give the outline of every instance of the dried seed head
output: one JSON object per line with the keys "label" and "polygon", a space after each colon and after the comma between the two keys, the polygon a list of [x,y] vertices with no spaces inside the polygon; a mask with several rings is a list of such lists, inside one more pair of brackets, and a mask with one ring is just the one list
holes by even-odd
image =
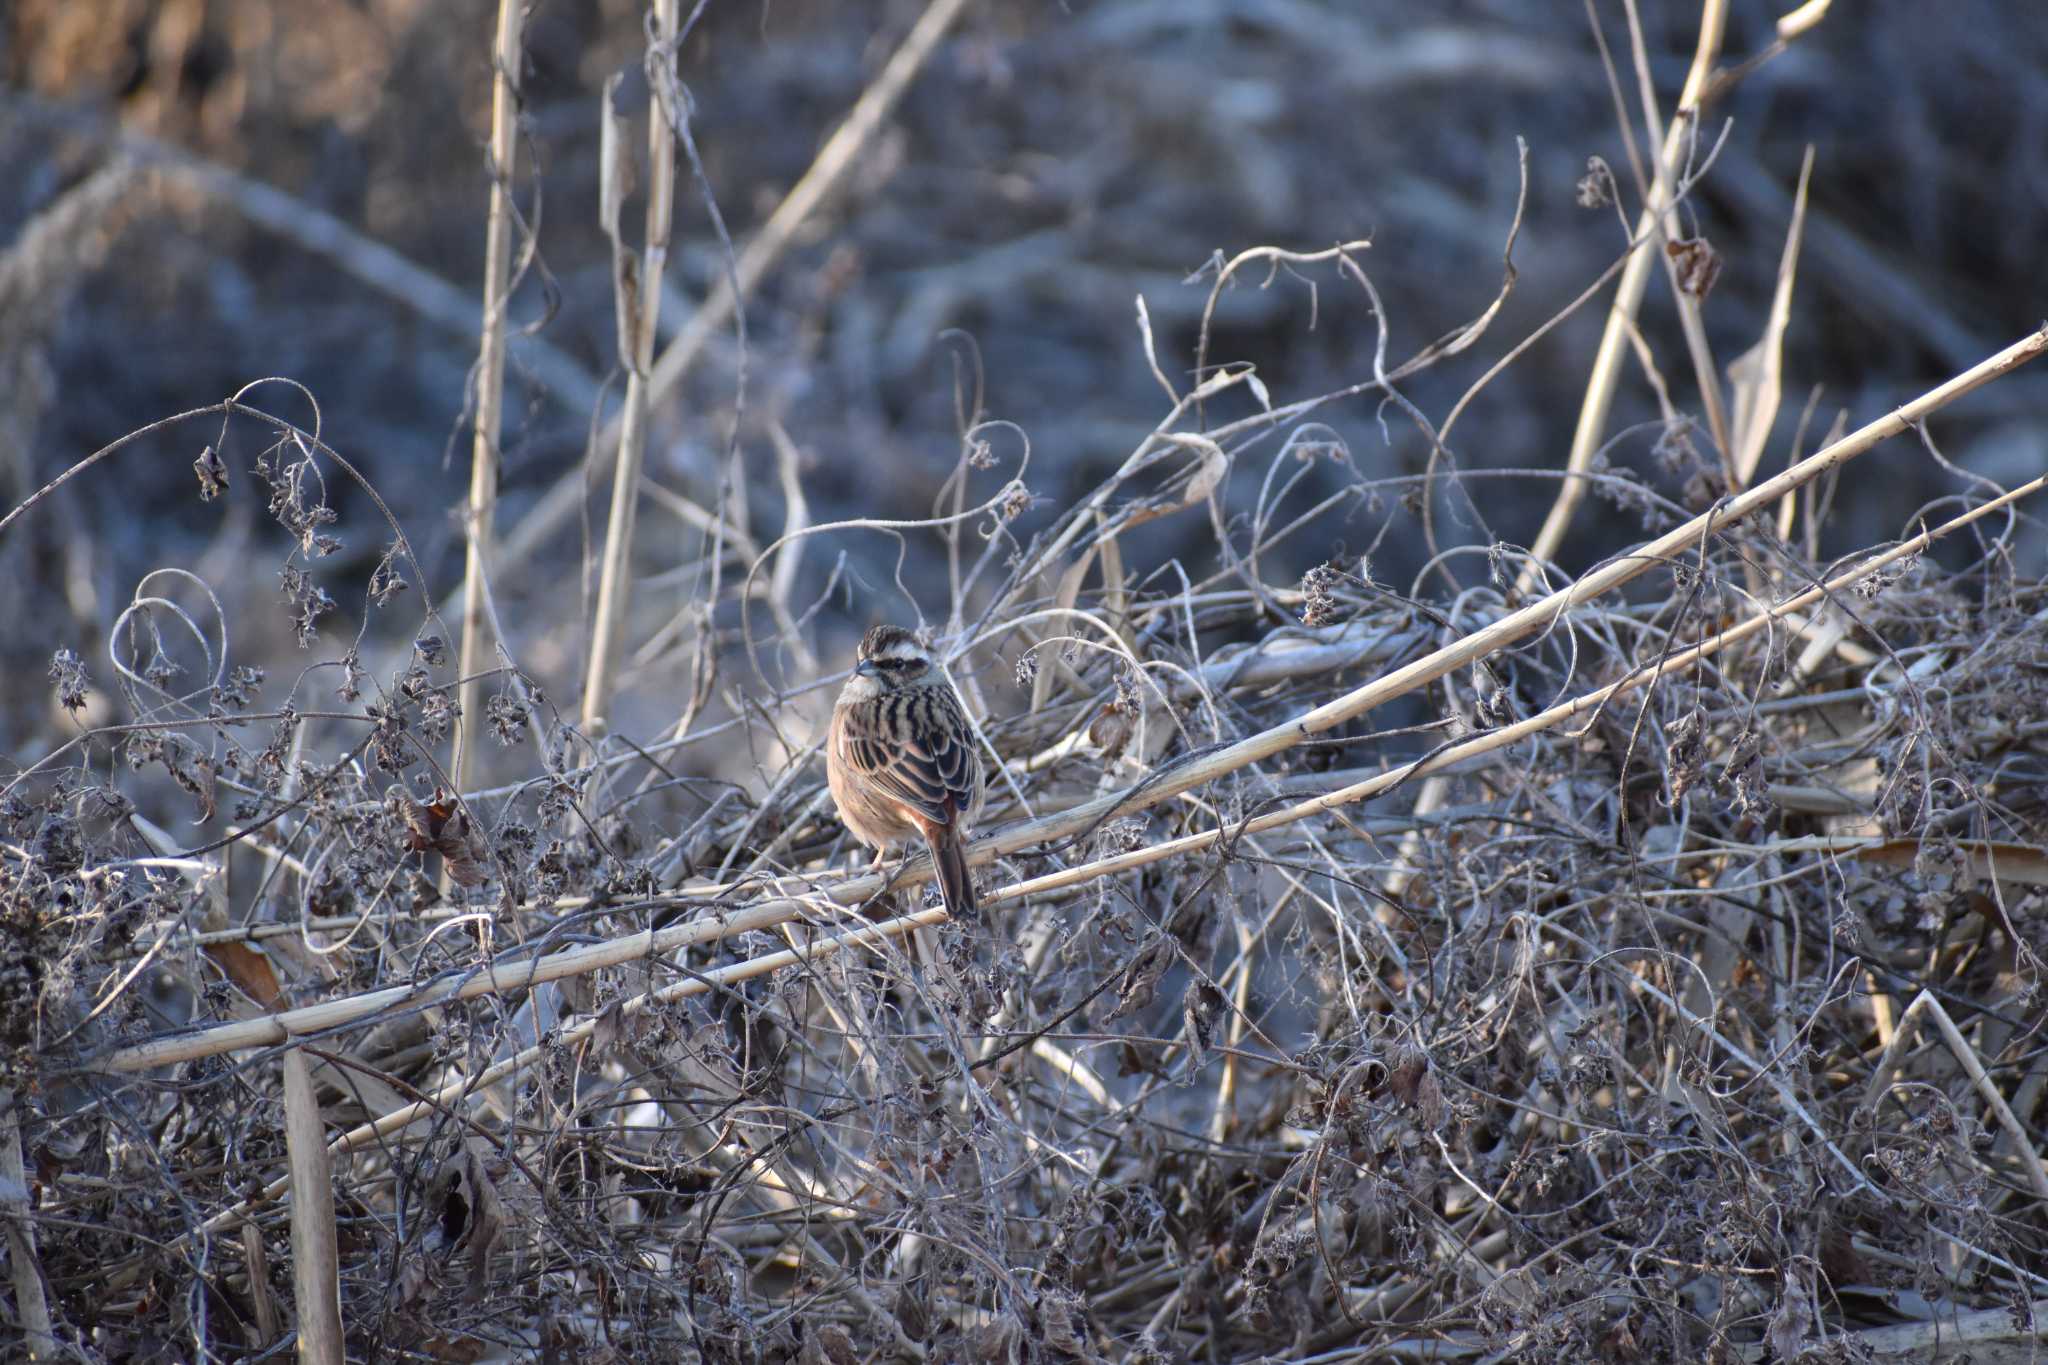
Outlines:
{"label": "dried seed head", "polygon": [[213,446],[208,444],[195,461],[193,467],[200,484],[200,494],[202,501],[209,501],[225,492],[229,484],[229,471]]}
{"label": "dried seed head", "polygon": [[1723,258],[1704,237],[1669,241],[1665,250],[1675,264],[1679,289],[1702,301],[1712,289],[1721,271]]}
{"label": "dried seed head", "polygon": [[58,649],[52,657],[48,673],[49,678],[56,686],[60,705],[73,715],[85,706],[89,680],[83,661],[74,651],[67,647]]}
{"label": "dried seed head", "polygon": [[1577,202],[1580,207],[1588,210],[1603,207],[1613,202],[1614,180],[1612,171],[1602,157],[1594,156],[1588,158],[1588,171],[1577,183]]}
{"label": "dried seed head", "polygon": [[1310,569],[1301,579],[1300,590],[1303,596],[1302,621],[1307,626],[1316,627],[1331,623],[1338,618],[1335,590],[1341,584],[1343,575],[1333,561]]}

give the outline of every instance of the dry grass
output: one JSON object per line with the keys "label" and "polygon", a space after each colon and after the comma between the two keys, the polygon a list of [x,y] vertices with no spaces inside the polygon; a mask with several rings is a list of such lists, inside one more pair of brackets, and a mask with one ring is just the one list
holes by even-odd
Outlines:
{"label": "dry grass", "polygon": [[[926,517],[817,521],[798,442],[771,417],[758,444],[784,497],[773,526],[734,477],[703,503],[666,491],[683,569],[637,593],[689,602],[660,624],[622,612],[621,686],[662,677],[665,724],[597,729],[496,629],[509,664],[462,673],[415,544],[415,510],[363,475],[295,389],[268,383],[137,432],[79,463],[0,518],[0,546],[156,442],[192,447],[201,495],[258,504],[291,546],[275,567],[301,657],[251,652],[232,588],[178,565],[142,577],[100,652],[58,651],[49,678],[71,729],[0,778],[0,1217],[7,1218],[11,1324],[77,1359],[250,1358],[300,1344],[347,1358],[669,1360],[1840,1359],[2034,1335],[2048,1296],[2040,965],[2048,918],[2048,588],[2018,569],[2041,479],[2003,490],[1943,459],[1931,420],[2048,349],[2038,331],[1861,428],[1772,454],[1805,196],[1799,186],[1771,322],[1705,432],[1679,411],[1633,302],[1613,311],[1569,473],[1468,469],[1458,419],[1491,403],[1534,337],[1497,335],[1516,277],[1514,213],[1499,300],[1407,360],[1391,355],[1384,252],[1255,248],[1214,264],[1191,358],[1167,353],[1141,296],[1129,361],[1165,392],[1136,446],[1094,484],[1047,499],[1027,431],[990,417],[963,371],[955,467]],[[976,924],[927,908],[923,861],[866,873],[833,816],[815,746],[839,673],[819,625],[850,593],[833,547],[892,546],[896,574],[857,591],[927,625],[977,718],[996,776],[973,860],[986,887]],[[1359,357],[1352,383],[1310,394],[1219,349],[1218,301],[1276,279]],[[1955,478],[1896,538],[1823,555],[1840,482],[1917,457]],[[1580,573],[1475,531],[1500,499],[1547,498],[1566,529],[1583,494],[1638,542]],[[1642,110],[1664,152],[1604,281],[1649,274],[1712,159]],[[1630,470],[1603,424],[1625,345],[1663,406],[1652,459]],[[1424,441],[1426,472],[1383,475],[1323,419],[1358,398]],[[1482,343],[1504,358],[1432,416],[1411,387]],[[1410,582],[1384,582],[1371,547],[1418,529],[1429,555]],[[1299,577],[1275,570],[1335,521],[1369,534]],[[632,330],[634,383],[658,384],[651,301]],[[445,770],[460,724],[479,751],[476,783]],[[344,542],[382,546],[368,574],[331,569]],[[1685,362],[1718,386],[1703,332],[1681,327]],[[1160,533],[1207,525],[1214,549],[1195,558]],[[1684,314],[1701,256],[1668,277]]]}

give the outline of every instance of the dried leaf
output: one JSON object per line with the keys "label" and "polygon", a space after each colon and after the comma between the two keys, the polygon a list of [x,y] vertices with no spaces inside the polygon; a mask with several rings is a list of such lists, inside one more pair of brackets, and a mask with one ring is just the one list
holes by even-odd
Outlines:
{"label": "dried leaf", "polygon": [[1055,1351],[1076,1356],[1088,1354],[1086,1314],[1086,1303],[1073,1291],[1049,1284],[1041,1294],[1037,1309],[1045,1343]]}
{"label": "dried leaf", "polygon": [[1105,704],[1089,727],[1089,739],[1102,753],[1105,759],[1112,759],[1121,754],[1129,742],[1134,730],[1134,718],[1114,704]]}
{"label": "dried leaf", "polygon": [[231,941],[209,944],[203,949],[227,979],[262,1009],[273,1012],[284,1008],[283,994],[274,968],[267,955],[257,946]]}
{"label": "dried leaf", "polygon": [[430,1188],[442,1248],[450,1252],[467,1249],[470,1259],[469,1297],[474,1301],[482,1297],[486,1284],[489,1253],[505,1231],[506,1211],[486,1166],[492,1151],[482,1139],[471,1136],[460,1151],[437,1171]]}
{"label": "dried leaf", "polygon": [[1408,1106],[1417,1103],[1421,1082],[1428,1069],[1428,1059],[1419,1049],[1404,1047],[1395,1052],[1388,1062],[1387,1086],[1396,1099]]}
{"label": "dried leaf", "polygon": [[[1978,878],[2015,882],[2035,886],[2048,886],[2048,852],[2030,845],[1965,839],[1954,844],[1955,849],[1966,858],[1969,871]],[[1917,838],[1902,838],[1845,851],[1858,857],[1904,869],[1912,869],[1921,853],[1922,841]]]}
{"label": "dried leaf", "polygon": [[160,753],[165,767],[178,786],[197,799],[201,809],[193,824],[202,825],[211,820],[215,813],[215,770],[211,758],[203,754],[188,753],[178,745],[166,743]]}
{"label": "dried leaf", "polygon": [[489,877],[489,846],[457,799],[444,788],[437,788],[426,804],[418,803],[402,792],[397,793],[398,811],[407,829],[406,846],[411,851],[432,851],[441,854],[450,879],[462,887],[482,885]]}
{"label": "dried leaf", "polygon": [[1184,507],[1193,506],[1210,498],[1220,486],[1228,470],[1228,457],[1219,444],[1208,438],[1190,433],[1174,433],[1169,438],[1182,445],[1196,450],[1201,458],[1200,467],[1190,480],[1179,505]]}
{"label": "dried leaf", "polygon": [[861,1358],[847,1329],[838,1323],[827,1322],[813,1326],[806,1331],[804,1343],[798,1357],[800,1365],[857,1365]]}
{"label": "dried leaf", "polygon": [[1767,1330],[1767,1340],[1777,1360],[1790,1362],[1798,1358],[1810,1335],[1811,1315],[1808,1306],[1809,1295],[1805,1291],[1799,1274],[1792,1272],[1786,1274],[1780,1302]]}
{"label": "dried leaf", "polygon": [[1255,372],[1247,371],[1245,375],[1245,381],[1264,411],[1270,413],[1274,408],[1267,388]]}
{"label": "dried leaf", "polygon": [[1795,196],[1769,317],[1759,341],[1728,367],[1733,386],[1733,420],[1731,438],[1735,448],[1735,470],[1738,481],[1745,486],[1752,481],[1779,411],[1783,382],[1783,341],[1791,319],[1791,298],[1802,241],[1808,191],[1815,150],[1809,143]]}
{"label": "dried leaf", "polygon": [[1183,998],[1183,1040],[1188,1050],[1181,1078],[1183,1084],[1191,1083],[1205,1063],[1212,1040],[1215,1022],[1222,1012],[1226,1002],[1221,992],[1207,981],[1198,981],[1190,985]]}
{"label": "dried leaf", "polygon": [[600,1056],[607,1054],[617,1043],[624,1031],[624,997],[620,997],[607,1006],[593,1022],[589,1043],[590,1050]]}
{"label": "dried leaf", "polygon": [[1175,958],[1171,943],[1163,937],[1156,937],[1137,955],[1126,969],[1119,987],[1118,1002],[1106,1018],[1110,1021],[1121,1019],[1147,1006],[1153,998],[1159,982]]}
{"label": "dried leaf", "polygon": [[230,481],[228,469],[213,446],[208,444],[195,461],[193,467],[200,484],[200,494],[202,501],[209,501],[227,491]]}
{"label": "dried leaf", "polygon": [[986,1321],[969,1339],[967,1359],[979,1365],[1017,1365],[1027,1356],[1024,1349],[1025,1327],[1015,1312],[1005,1311]]}
{"label": "dried leaf", "polygon": [[1666,246],[1667,253],[1676,264],[1678,285],[1681,290],[1699,300],[1704,300],[1716,283],[1723,264],[1721,256],[1704,237],[1671,240]]}
{"label": "dried leaf", "polygon": [[422,1357],[455,1365],[470,1365],[485,1358],[491,1351],[491,1343],[474,1336],[455,1336],[433,1335],[422,1338],[414,1349]]}

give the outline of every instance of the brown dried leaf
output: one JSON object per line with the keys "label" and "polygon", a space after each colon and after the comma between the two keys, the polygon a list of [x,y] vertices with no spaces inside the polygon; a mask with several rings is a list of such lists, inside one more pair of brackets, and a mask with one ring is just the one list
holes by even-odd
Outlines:
{"label": "brown dried leaf", "polygon": [[854,1345],[851,1335],[843,1325],[828,1322],[811,1327],[806,1333],[803,1346],[798,1357],[800,1365],[857,1365],[861,1358]]}
{"label": "brown dried leaf", "polygon": [[1192,1082],[1206,1061],[1216,1021],[1225,1006],[1225,1000],[1221,992],[1206,980],[1190,984],[1183,998],[1183,1039],[1188,1050],[1182,1077],[1183,1084]]}
{"label": "brown dried leaf", "polygon": [[1025,1334],[1024,1325],[1015,1312],[1006,1311],[985,1322],[967,1342],[968,1359],[980,1365],[1016,1365],[1025,1358],[1024,1344]]}
{"label": "brown dried leaf", "polygon": [[1106,1018],[1110,1021],[1121,1019],[1147,1006],[1153,998],[1159,982],[1174,959],[1171,943],[1163,937],[1158,937],[1139,952],[1126,969],[1118,990],[1118,1002]]}
{"label": "brown dried leaf", "polygon": [[230,481],[228,468],[214,447],[209,443],[195,461],[193,467],[200,484],[200,494],[202,501],[209,501],[227,491]]}
{"label": "brown dried leaf", "polygon": [[268,957],[260,948],[240,942],[220,942],[207,945],[204,951],[228,980],[264,1010],[273,1012],[284,1008],[282,992],[275,970]]}
{"label": "brown dried leaf", "polygon": [[1387,1086],[1395,1097],[1404,1104],[1415,1104],[1419,1083],[1428,1066],[1426,1056],[1417,1049],[1404,1047],[1395,1052],[1388,1064]]}
{"label": "brown dried leaf", "polygon": [[590,1050],[600,1056],[609,1052],[618,1042],[624,1031],[624,997],[616,999],[600,1013],[593,1023],[589,1043]]}
{"label": "brown dried leaf", "polygon": [[1228,470],[1229,460],[1223,449],[1213,440],[1190,433],[1175,433],[1171,438],[1198,451],[1201,459],[1201,466],[1190,480],[1180,502],[1180,506],[1189,507],[1206,500],[1219,488]]}
{"label": "brown dried leaf", "polygon": [[216,811],[215,790],[216,776],[212,760],[204,754],[187,754],[175,745],[167,743],[160,753],[166,769],[179,787],[197,799],[200,804],[200,813],[192,823],[201,826],[211,820]]}
{"label": "brown dried leaf", "polygon": [[406,845],[410,851],[432,851],[441,854],[450,879],[464,888],[483,884],[489,878],[489,847],[456,798],[443,788],[437,788],[427,803],[417,803],[403,793],[398,793],[398,812],[407,830]]}
{"label": "brown dried leaf", "polygon": [[1669,241],[1666,246],[1667,253],[1676,264],[1678,284],[1681,290],[1699,300],[1704,300],[1716,283],[1723,264],[1721,256],[1704,237]]}
{"label": "brown dried leaf", "polygon": [[1767,1339],[1777,1361],[1792,1361],[1798,1358],[1810,1335],[1811,1317],[1808,1307],[1809,1296],[1801,1282],[1802,1277],[1795,1272],[1786,1274],[1780,1302],[1767,1330]]}
{"label": "brown dried leaf", "polygon": [[505,1231],[506,1212],[486,1166],[491,1150],[481,1139],[471,1137],[460,1152],[440,1168],[431,1187],[443,1246],[451,1250],[467,1248],[470,1258],[470,1278],[467,1292],[472,1302],[480,1299],[485,1291],[489,1253]]}
{"label": "brown dried leaf", "polygon": [[[1953,847],[1966,858],[1970,872],[1976,877],[1988,880],[1995,876],[1999,880],[2048,887],[2048,852],[2025,844],[1960,839]],[[1917,838],[1903,838],[1843,851],[1857,857],[1908,870],[1913,869],[1921,853],[1922,841]]]}
{"label": "brown dried leaf", "polygon": [[1040,1297],[1037,1308],[1045,1343],[1054,1350],[1069,1355],[1089,1355],[1087,1340],[1086,1305],[1079,1295],[1057,1286],[1048,1285]]}
{"label": "brown dried leaf", "polygon": [[1152,1076],[1166,1080],[1167,1074],[1160,1063],[1157,1049],[1151,1046],[1142,1046],[1127,1039],[1117,1045],[1118,1068],[1116,1073],[1119,1078],[1137,1075]]}
{"label": "brown dried leaf", "polygon": [[1106,759],[1118,756],[1128,744],[1134,731],[1134,718],[1113,704],[1103,706],[1089,728],[1089,739],[1103,754]]}

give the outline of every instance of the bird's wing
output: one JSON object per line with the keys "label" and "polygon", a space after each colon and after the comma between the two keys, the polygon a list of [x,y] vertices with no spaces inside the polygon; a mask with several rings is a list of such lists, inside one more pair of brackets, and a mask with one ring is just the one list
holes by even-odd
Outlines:
{"label": "bird's wing", "polygon": [[846,727],[844,754],[852,767],[882,793],[898,801],[925,820],[941,826],[953,826],[972,805],[979,763],[971,732],[950,688],[930,687],[891,692],[862,705]]}

